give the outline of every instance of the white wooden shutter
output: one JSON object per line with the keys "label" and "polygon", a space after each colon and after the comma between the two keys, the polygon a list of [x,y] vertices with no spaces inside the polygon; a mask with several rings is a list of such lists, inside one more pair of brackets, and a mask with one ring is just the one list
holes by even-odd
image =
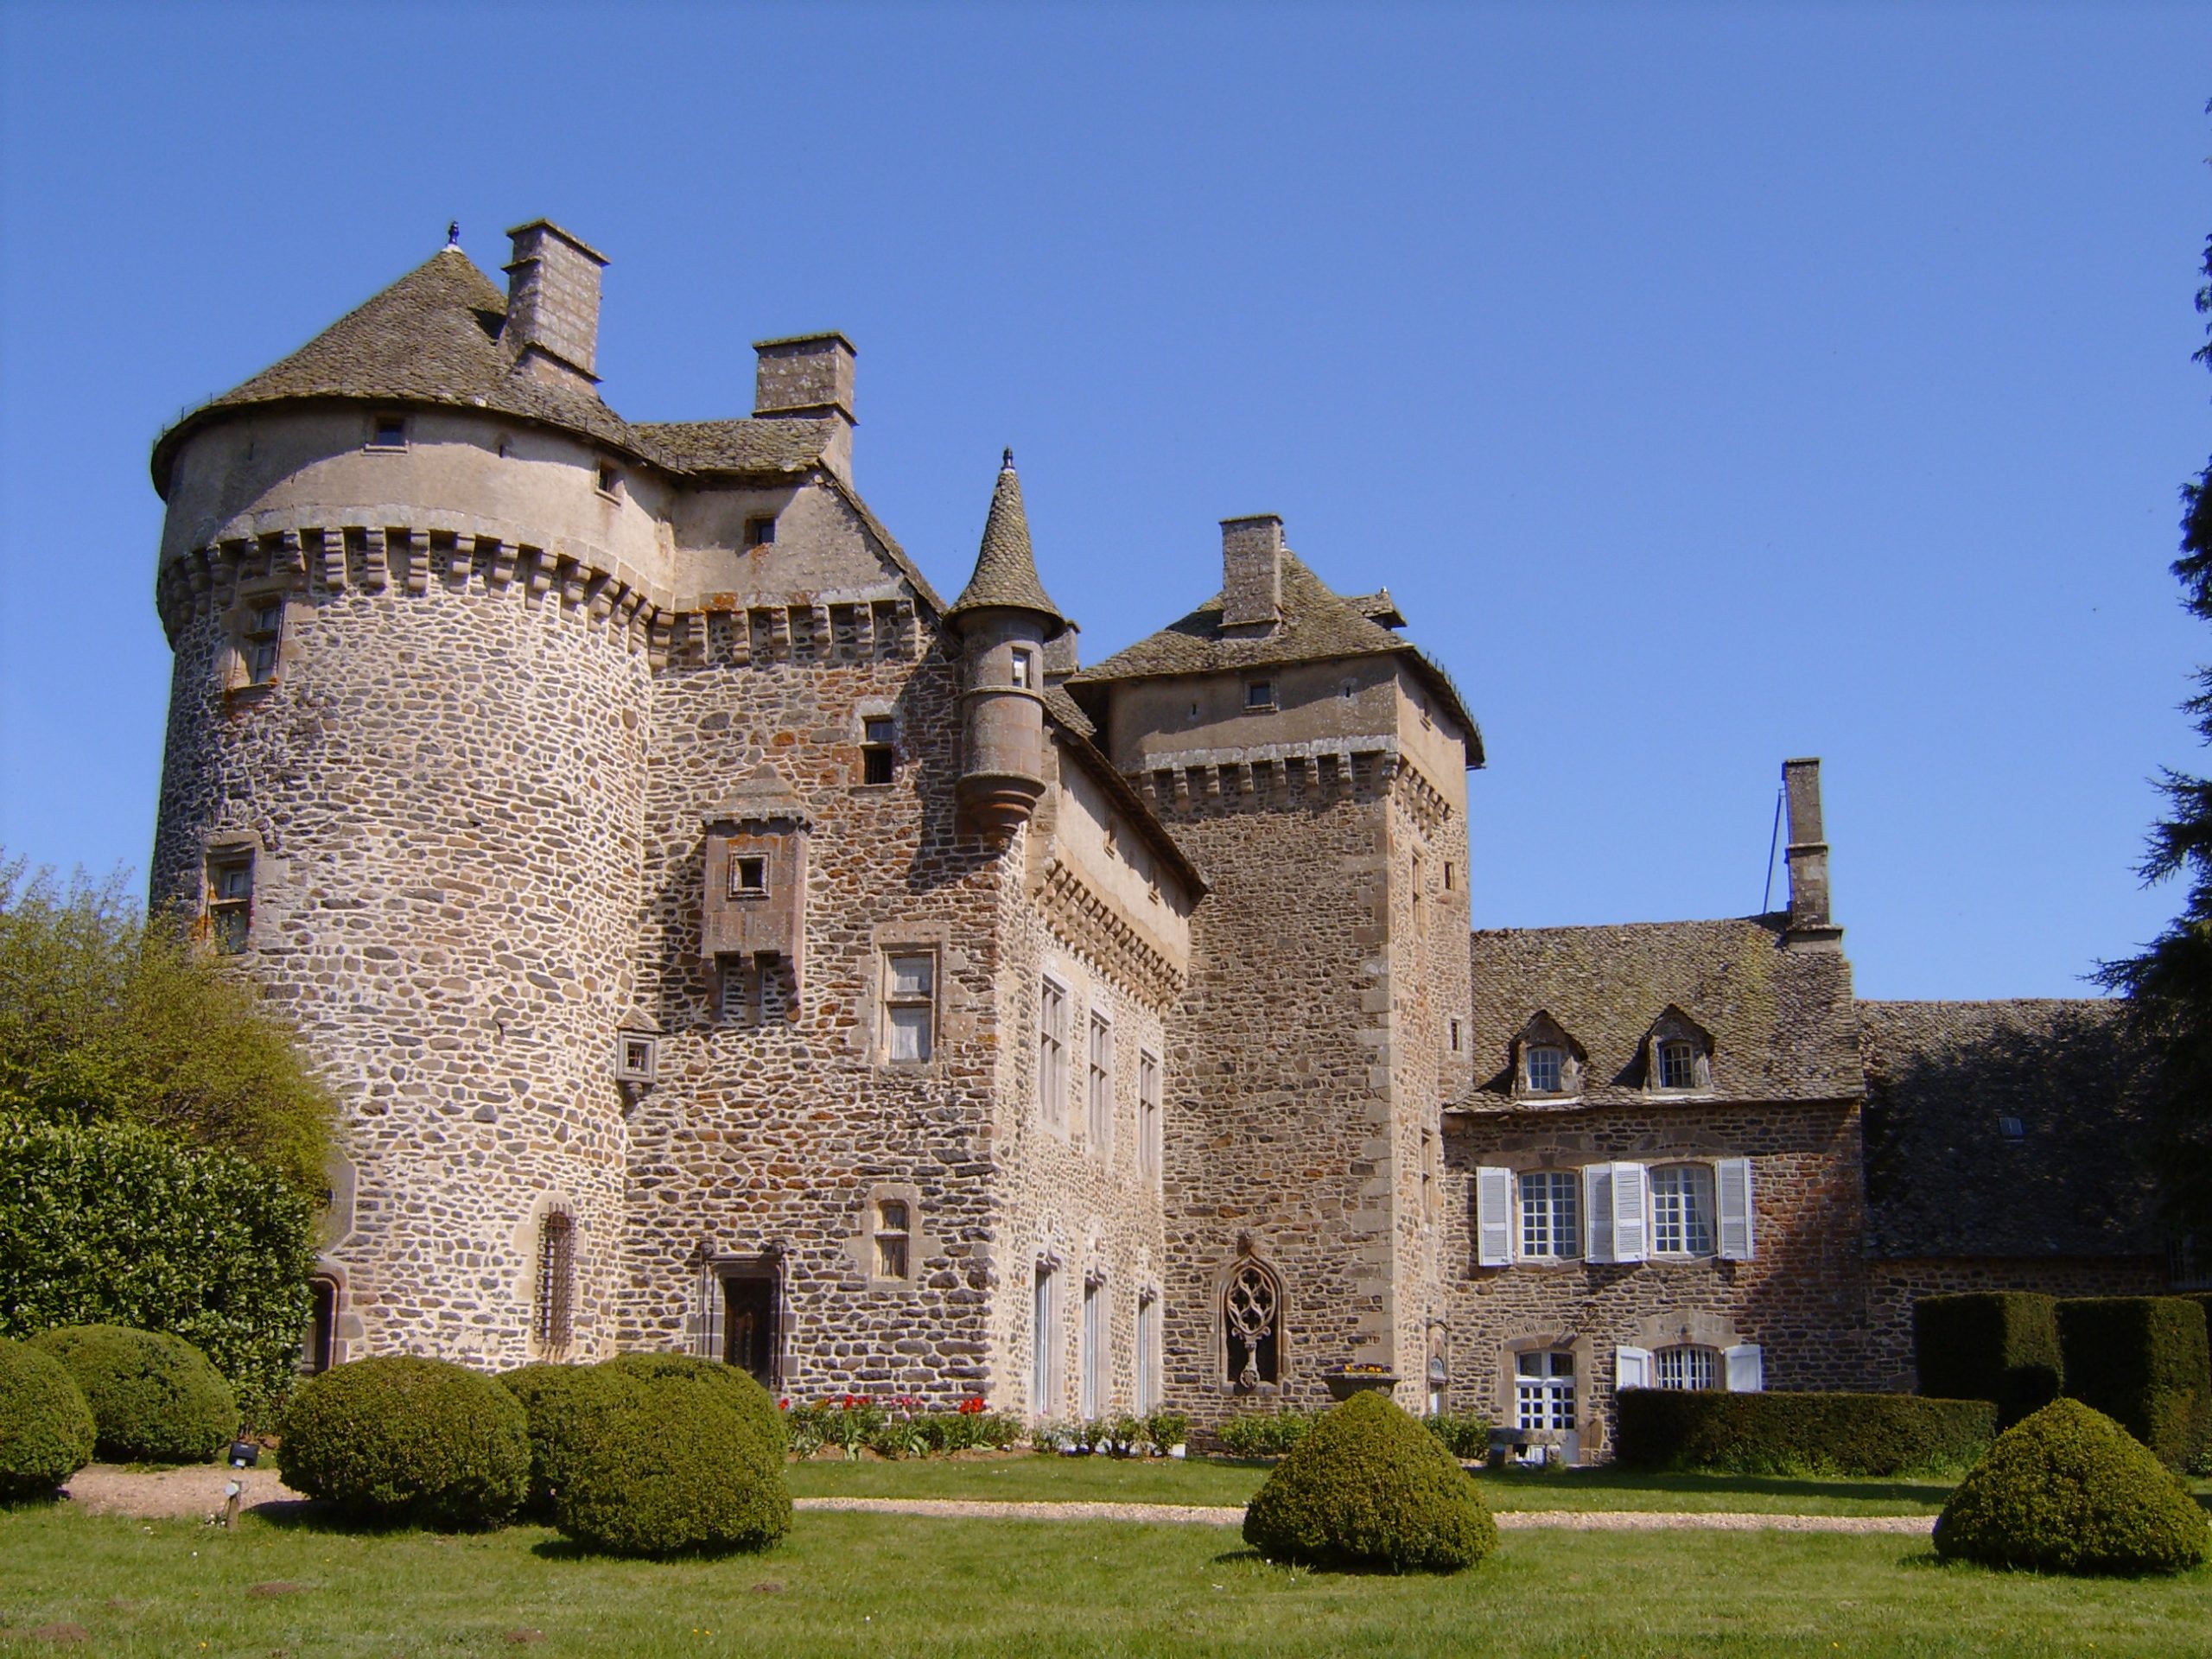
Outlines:
{"label": "white wooden shutter", "polygon": [[1617,1390],[1650,1387],[1652,1355],[1650,1351],[1623,1344],[1616,1348],[1616,1373],[1615,1386]]}
{"label": "white wooden shutter", "polygon": [[1761,1392],[1764,1388],[1762,1350],[1757,1344],[1740,1344],[1723,1350],[1726,1389],[1732,1392]]}
{"label": "white wooden shutter", "polygon": [[1613,1261],[1619,1262],[1639,1262],[1647,1259],[1649,1203],[1646,1172],[1642,1165],[1623,1163],[1611,1166],[1611,1190]]}
{"label": "white wooden shutter", "polygon": [[1718,1218],[1719,1256],[1725,1260],[1749,1260],[1754,1256],[1754,1234],[1751,1160],[1740,1158],[1718,1160],[1715,1168]]}
{"label": "white wooden shutter", "polygon": [[1512,1172],[1503,1167],[1482,1166],[1476,1172],[1478,1263],[1484,1268],[1509,1265],[1512,1259],[1512,1197],[1514,1180]]}
{"label": "white wooden shutter", "polygon": [[1611,1165],[1590,1165],[1583,1167],[1583,1215],[1586,1227],[1585,1259],[1590,1262],[1613,1262],[1615,1243],[1612,1221]]}

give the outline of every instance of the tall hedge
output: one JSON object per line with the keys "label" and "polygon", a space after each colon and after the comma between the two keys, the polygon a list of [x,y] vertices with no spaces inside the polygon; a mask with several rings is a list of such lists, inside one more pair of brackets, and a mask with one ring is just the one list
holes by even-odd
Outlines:
{"label": "tall hedge", "polygon": [[62,1325],[117,1325],[174,1334],[202,1351],[232,1383],[250,1416],[264,1420],[289,1384],[310,1307],[308,1284],[315,1257],[308,1201],[290,1186],[238,1155],[185,1150],[143,1127],[112,1122],[67,1124],[0,1116],[0,1336],[27,1337]]}
{"label": "tall hedge", "polygon": [[1964,1467],[1982,1455],[1996,1433],[1996,1407],[1987,1401],[1935,1399],[1899,1394],[1726,1392],[1634,1389],[1619,1393],[1618,1460],[1626,1467],[1660,1471],[1701,1471],[1753,1474],[1888,1475]]}
{"label": "tall hedge", "polygon": [[1998,1404],[1999,1427],[2008,1427],[2058,1396],[2062,1389],[2062,1354],[2052,1296],[2028,1292],[1992,1292],[1919,1298],[1913,1305],[1914,1349],[1920,1395],[1938,1398],[1988,1400]]}
{"label": "tall hedge", "polygon": [[2209,1353],[2206,1312],[2196,1301],[2182,1296],[2063,1299],[2056,1307],[2068,1395],[2117,1421],[2171,1470],[2186,1468],[2212,1435],[2212,1353]]}

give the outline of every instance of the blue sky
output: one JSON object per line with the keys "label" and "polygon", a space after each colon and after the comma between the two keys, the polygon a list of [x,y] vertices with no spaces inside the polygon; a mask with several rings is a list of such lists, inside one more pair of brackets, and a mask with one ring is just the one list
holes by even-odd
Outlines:
{"label": "blue sky", "polygon": [[947,594],[972,562],[1000,447],[1016,449],[1045,578],[1096,660],[1214,590],[1222,516],[1279,511],[1294,548],[1341,590],[1388,585],[1483,721],[1491,764],[1470,778],[1477,924],[1513,925],[1747,913],[1760,901],[1780,760],[1824,756],[1836,907],[1864,995],[2075,995],[2088,967],[2152,934],[2179,899],[2133,880],[2157,766],[2207,765],[2177,703],[2212,645],[2175,602],[2177,489],[2212,449],[2195,270],[2212,217],[2212,13],[2189,6],[873,7],[67,7],[5,3],[0,28],[0,843],[39,862],[143,866],[149,848],[169,658],[150,601],[159,515],[145,454],[162,424],[276,359],[434,251],[456,216],[469,253],[496,271],[507,226],[547,214],[610,254],[600,362],[607,400],[632,419],[709,418],[749,409],[753,339],[835,326],[859,342],[857,480],[878,512]]}

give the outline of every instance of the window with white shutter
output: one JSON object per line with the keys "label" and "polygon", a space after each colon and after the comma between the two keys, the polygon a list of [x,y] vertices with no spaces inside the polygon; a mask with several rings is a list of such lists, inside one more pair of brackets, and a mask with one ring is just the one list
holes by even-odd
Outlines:
{"label": "window with white shutter", "polygon": [[1652,1354],[1649,1351],[1623,1344],[1616,1349],[1616,1374],[1615,1385],[1617,1390],[1651,1386]]}
{"label": "window with white shutter", "polygon": [[1485,1166],[1478,1169],[1476,1185],[1478,1233],[1478,1263],[1484,1267],[1503,1267],[1511,1262],[1513,1173],[1508,1168]]}
{"label": "window with white shutter", "polygon": [[1755,1237],[1751,1166],[1750,1159],[1720,1160],[1714,1167],[1717,1198],[1719,1255],[1721,1259],[1736,1261],[1753,1259]]}
{"label": "window with white shutter", "polygon": [[1723,1350],[1725,1388],[1730,1392],[1761,1392],[1764,1389],[1762,1350],[1756,1344],[1738,1344]]}

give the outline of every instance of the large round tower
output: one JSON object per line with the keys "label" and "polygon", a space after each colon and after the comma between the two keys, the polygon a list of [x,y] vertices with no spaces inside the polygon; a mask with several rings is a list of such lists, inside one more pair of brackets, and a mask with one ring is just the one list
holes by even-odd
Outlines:
{"label": "large round tower", "polygon": [[233,954],[299,1026],[346,1105],[326,1262],[337,1359],[401,1346],[488,1364],[612,1351],[625,1145],[617,1041],[628,1014],[639,894],[650,653],[666,639],[659,479],[628,428],[598,399],[593,372],[601,257],[543,221],[517,230],[507,294],[449,246],[283,361],[185,418],[155,446],[153,477],[168,505],[156,594],[175,658],[152,882],[154,903],[190,917],[213,950]]}

